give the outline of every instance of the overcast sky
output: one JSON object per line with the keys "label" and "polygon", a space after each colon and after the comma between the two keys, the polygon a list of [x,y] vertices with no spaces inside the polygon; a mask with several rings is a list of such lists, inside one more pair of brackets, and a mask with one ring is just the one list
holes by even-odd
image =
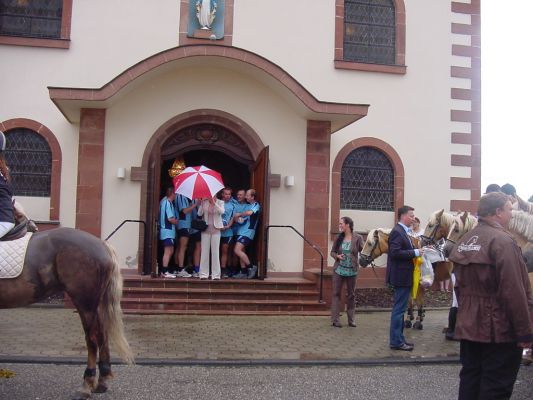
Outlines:
{"label": "overcast sky", "polygon": [[533,121],[533,55],[531,41],[533,37],[533,0],[513,0],[497,1],[481,1],[482,81],[482,194],[489,183],[511,183],[516,187],[518,195],[526,199],[533,195],[533,133],[531,128]]}

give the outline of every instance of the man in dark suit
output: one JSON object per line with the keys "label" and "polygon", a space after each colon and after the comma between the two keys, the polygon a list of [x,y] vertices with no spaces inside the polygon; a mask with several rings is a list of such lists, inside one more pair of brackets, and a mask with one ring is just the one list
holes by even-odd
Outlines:
{"label": "man in dark suit", "polygon": [[387,271],[387,284],[394,286],[394,305],[391,313],[390,330],[390,348],[394,350],[413,351],[414,345],[406,342],[403,333],[404,322],[403,321],[403,316],[406,310],[413,282],[413,271],[414,269],[413,258],[423,254],[423,249],[414,249],[408,234],[410,228],[415,220],[414,208],[407,206],[403,206],[398,209],[398,222],[392,230],[389,237],[388,244],[389,248],[388,252]]}

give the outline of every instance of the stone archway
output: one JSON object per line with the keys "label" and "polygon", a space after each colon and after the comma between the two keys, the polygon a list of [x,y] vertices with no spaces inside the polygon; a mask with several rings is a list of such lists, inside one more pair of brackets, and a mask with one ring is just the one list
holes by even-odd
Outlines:
{"label": "stone archway", "polygon": [[201,109],[187,112],[172,118],[159,127],[150,138],[145,149],[141,167],[131,167],[131,180],[141,182],[140,219],[147,222],[146,232],[142,231],[139,235],[139,272],[149,273],[154,252],[154,248],[158,243],[152,239],[155,237],[154,218],[157,213],[159,178],[157,174],[160,169],[162,155],[171,151],[187,151],[216,146],[218,150],[226,151],[244,161],[251,163],[256,160],[265,146],[257,133],[245,122],[239,118],[223,111],[210,109]]}

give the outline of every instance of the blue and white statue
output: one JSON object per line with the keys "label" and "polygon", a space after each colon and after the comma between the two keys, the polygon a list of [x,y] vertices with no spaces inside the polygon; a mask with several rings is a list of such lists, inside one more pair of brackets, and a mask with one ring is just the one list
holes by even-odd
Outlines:
{"label": "blue and white statue", "polygon": [[196,10],[197,14],[196,15],[200,24],[201,28],[206,30],[211,29],[211,26],[215,18],[217,9],[217,3],[213,0],[196,0]]}

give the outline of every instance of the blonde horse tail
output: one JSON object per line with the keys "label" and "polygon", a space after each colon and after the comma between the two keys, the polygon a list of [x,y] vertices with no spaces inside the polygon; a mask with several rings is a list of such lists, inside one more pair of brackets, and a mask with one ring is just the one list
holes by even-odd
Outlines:
{"label": "blonde horse tail", "polygon": [[103,327],[106,331],[108,339],[112,342],[121,358],[128,364],[134,364],[134,357],[131,349],[125,337],[124,328],[122,317],[122,311],[120,303],[122,295],[122,290],[123,282],[115,250],[106,241],[104,243],[112,259],[112,269],[108,283],[103,294],[100,310],[100,315]]}

